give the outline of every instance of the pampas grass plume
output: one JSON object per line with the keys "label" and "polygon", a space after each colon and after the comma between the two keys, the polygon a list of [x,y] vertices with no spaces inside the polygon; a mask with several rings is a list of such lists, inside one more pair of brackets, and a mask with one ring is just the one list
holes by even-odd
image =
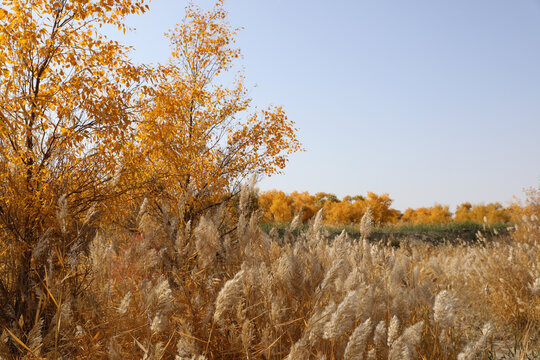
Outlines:
{"label": "pampas grass plume", "polygon": [[386,324],[384,320],[381,320],[377,325],[375,329],[374,335],[374,339],[373,340],[375,345],[378,346],[381,344],[386,344],[387,338],[387,333]]}
{"label": "pampas grass plume", "polygon": [[244,271],[242,268],[234,277],[234,278],[227,281],[219,293],[216,300],[216,307],[213,318],[216,323],[222,325],[226,322],[225,314],[230,313],[236,311],[236,306],[240,300],[242,296],[243,290],[243,283],[242,283]]}
{"label": "pampas grass plume", "polygon": [[433,309],[434,313],[434,320],[439,326],[443,328],[447,328],[452,327],[454,323],[455,313],[454,298],[451,293],[446,290],[442,290],[436,297]]}
{"label": "pampas grass plume", "polygon": [[324,337],[325,339],[334,340],[341,336],[345,332],[352,328],[356,317],[356,308],[358,300],[358,291],[350,291],[345,298],[339,305],[336,311],[332,316],[329,322],[325,326]]}
{"label": "pampas grass plume", "polygon": [[360,231],[363,238],[366,239],[370,236],[373,229],[374,222],[373,221],[372,212],[370,208],[371,207],[368,207],[360,222]]}
{"label": "pampas grass plume", "polygon": [[399,330],[400,324],[398,317],[394,315],[391,320],[388,328],[388,332],[387,345],[390,346],[392,345],[394,341],[398,338],[399,334]]}
{"label": "pampas grass plume", "polygon": [[345,360],[363,360],[363,356],[367,343],[368,337],[370,336],[372,329],[372,323],[369,317],[367,320],[356,328],[349,339],[345,350],[344,357]]}

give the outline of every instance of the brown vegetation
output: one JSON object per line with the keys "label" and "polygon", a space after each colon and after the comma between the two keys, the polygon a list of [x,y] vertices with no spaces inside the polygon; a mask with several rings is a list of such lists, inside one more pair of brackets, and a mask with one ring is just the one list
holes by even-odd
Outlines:
{"label": "brown vegetation", "polygon": [[[311,358],[342,359],[486,359],[509,353],[515,345],[520,359],[538,349],[540,314],[540,244],[538,240],[538,214],[528,215],[514,241],[486,243],[475,245],[432,245],[421,242],[403,242],[398,249],[366,240],[351,242],[344,234],[334,239],[327,239],[321,231],[321,215],[316,216],[307,232],[295,236],[288,231],[283,238],[262,232],[258,225],[260,214],[241,212],[236,232],[221,236],[218,229],[225,213],[216,210],[208,213],[191,227],[176,226],[177,220],[156,218],[142,209],[138,216],[138,232],[99,231],[85,254],[59,254],[52,241],[45,239],[34,253],[48,268],[39,297],[41,310],[53,303],[52,326],[45,328],[41,319],[46,315],[38,311],[29,333],[22,332],[24,323],[13,323],[4,328],[0,343],[1,356],[9,356],[15,348],[26,357],[179,359],[306,359]],[[239,204],[240,209],[249,209],[247,187]],[[369,234],[371,223],[366,216],[362,226],[365,234]],[[2,254],[2,265],[9,261],[7,254]]]}

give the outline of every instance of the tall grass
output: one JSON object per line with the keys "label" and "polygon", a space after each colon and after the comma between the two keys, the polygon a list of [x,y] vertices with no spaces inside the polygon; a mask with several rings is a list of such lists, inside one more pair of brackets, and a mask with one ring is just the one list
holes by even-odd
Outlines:
{"label": "tall grass", "polygon": [[[0,357],[11,358],[17,348],[24,358],[87,359],[383,359],[492,359],[504,356],[520,359],[535,358],[540,350],[540,242],[538,237],[539,221],[530,215],[515,240],[439,245],[415,240],[401,241],[399,248],[371,241],[365,236],[358,241],[350,241],[347,233],[332,237],[322,227],[319,215],[307,229],[296,230],[296,222],[281,235],[274,231],[264,232],[259,225],[260,213],[240,214],[235,232],[222,236],[218,230],[223,211],[210,212],[192,226],[176,227],[177,222],[152,217],[143,210],[138,214],[138,232],[99,231],[89,248],[77,256],[58,254],[52,246],[42,249],[44,257],[73,263],[67,273],[51,259],[45,282],[47,291],[40,295],[41,302],[55,302],[54,325],[44,329],[40,318],[44,315],[36,312],[34,328],[29,335],[22,334],[16,322],[1,330]],[[73,286],[83,287],[83,291],[74,291]]]}

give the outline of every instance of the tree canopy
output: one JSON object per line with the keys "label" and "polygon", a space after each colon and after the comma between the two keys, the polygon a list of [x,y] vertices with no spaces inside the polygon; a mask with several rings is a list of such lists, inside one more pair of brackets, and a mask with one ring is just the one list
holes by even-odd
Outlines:
{"label": "tree canopy", "polygon": [[209,12],[192,5],[187,7],[185,20],[168,34],[172,47],[171,62],[154,66],[133,64],[129,56],[129,48],[107,38],[102,31],[103,26],[126,31],[125,16],[145,13],[149,8],[145,0],[112,1],[108,0],[4,0],[0,14],[0,243],[9,249],[1,253],[0,296],[0,326],[19,321],[24,333],[32,328],[41,299],[39,293],[46,293],[47,270],[41,257],[44,251],[54,250],[54,267],[63,269],[76,283],[77,260],[95,232],[115,219],[108,219],[111,210],[140,204],[145,197],[157,204],[161,198],[175,204],[189,191],[194,206],[189,207],[190,220],[206,207],[222,202],[238,191],[238,184],[250,174],[271,175],[283,169],[290,154],[301,149],[294,126],[280,106],[250,112],[250,101],[241,73],[232,87],[221,86],[218,76],[230,70],[241,53],[234,45],[236,30],[230,27],[222,1],[218,1]]}

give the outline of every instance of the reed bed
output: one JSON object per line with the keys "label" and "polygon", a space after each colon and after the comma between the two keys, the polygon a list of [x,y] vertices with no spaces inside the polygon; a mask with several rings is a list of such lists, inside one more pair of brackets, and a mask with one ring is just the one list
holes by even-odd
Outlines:
{"label": "reed bed", "polygon": [[[299,220],[293,221],[283,236],[274,231],[265,232],[259,227],[260,213],[248,213],[241,200],[236,230],[223,236],[219,230],[224,212],[218,210],[208,213],[195,224],[178,225],[181,221],[155,218],[142,209],[137,218],[138,230],[134,232],[98,231],[90,246],[81,254],[64,255],[64,268],[49,260],[45,291],[40,298],[44,303],[54,301],[56,313],[37,314],[34,328],[27,336],[18,331],[17,324],[3,330],[0,337],[0,358],[9,358],[15,346],[26,358],[83,359],[172,359],[178,360],[241,359],[532,359],[540,357],[540,245],[538,236],[539,222],[535,215],[527,217],[511,241],[482,241],[472,244],[439,244],[403,240],[398,247],[370,241],[371,224],[368,213],[360,225],[363,237],[353,241],[344,233],[336,237],[328,236],[322,227],[320,213],[305,231],[298,232]],[[55,257],[52,245],[43,244],[39,256]],[[43,326],[42,316],[52,317],[54,321],[46,330]]]}

